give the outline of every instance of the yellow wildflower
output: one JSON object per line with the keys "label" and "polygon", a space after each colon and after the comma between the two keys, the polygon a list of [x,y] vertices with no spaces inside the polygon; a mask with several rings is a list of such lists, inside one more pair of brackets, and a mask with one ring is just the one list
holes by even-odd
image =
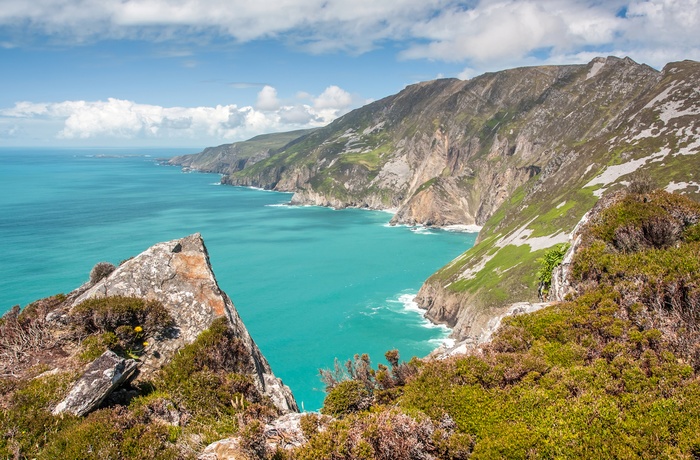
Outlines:
{"label": "yellow wildflower", "polygon": [[143,342],[143,346],[146,347],[150,344],[147,342]]}
{"label": "yellow wildflower", "polygon": [[140,326],[136,326],[134,329],[134,331],[138,333],[138,332],[142,332],[143,330],[144,329]]}

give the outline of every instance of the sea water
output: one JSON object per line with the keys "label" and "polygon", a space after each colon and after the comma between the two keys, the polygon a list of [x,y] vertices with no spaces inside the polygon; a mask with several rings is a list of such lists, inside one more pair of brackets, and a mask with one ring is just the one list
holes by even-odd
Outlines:
{"label": "sea water", "polygon": [[342,362],[357,354],[368,353],[376,367],[387,350],[398,349],[403,360],[426,355],[448,336],[449,330],[426,322],[413,299],[425,278],[473,245],[476,234],[388,226],[391,215],[384,212],[287,206],[290,194],[219,185],[218,174],[184,173],[178,168],[158,165],[156,158],[195,152],[179,149],[1,149],[0,159],[0,312],[57,293],[66,293],[85,282],[93,265],[101,260],[117,264],[157,243],[201,232],[219,285],[232,299],[250,333],[270,363],[274,373],[290,386],[297,400],[307,410],[319,409],[325,397],[318,370],[332,367],[336,358]]}

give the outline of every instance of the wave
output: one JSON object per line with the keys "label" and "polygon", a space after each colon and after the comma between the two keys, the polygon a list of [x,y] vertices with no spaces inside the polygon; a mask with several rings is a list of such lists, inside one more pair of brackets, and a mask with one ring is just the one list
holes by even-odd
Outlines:
{"label": "wave", "polygon": [[442,228],[443,230],[451,232],[476,233],[479,233],[483,227],[476,225],[450,225]]}
{"label": "wave", "polygon": [[384,223],[383,227],[402,227],[407,228],[411,231],[418,234],[431,235],[441,231],[444,231],[458,233],[479,233],[483,227],[476,225],[450,225],[442,227],[436,227],[420,225],[404,224],[398,224]]}

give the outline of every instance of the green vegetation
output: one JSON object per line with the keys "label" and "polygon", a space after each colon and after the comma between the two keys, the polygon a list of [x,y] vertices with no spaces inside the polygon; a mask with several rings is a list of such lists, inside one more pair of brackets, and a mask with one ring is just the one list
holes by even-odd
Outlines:
{"label": "green vegetation", "polygon": [[[52,416],[51,411],[66,395],[71,384],[77,377],[76,372],[66,372],[24,380],[7,377],[0,378],[0,458],[75,459],[109,458],[120,459],[173,459],[194,458],[207,444],[238,432],[253,422],[264,423],[278,415],[269,399],[263,397],[249,376],[252,364],[241,358],[243,344],[229,327],[226,318],[219,318],[193,342],[185,348],[149,382],[143,382],[130,390],[135,393],[130,400],[115,401],[83,418],[70,415]],[[123,305],[134,305],[134,300],[121,298],[118,303],[121,307],[113,310],[123,314],[132,310]],[[103,340],[110,332],[98,332],[85,339]],[[103,309],[83,306],[81,315],[88,311],[104,313]]]}
{"label": "green vegetation", "polygon": [[552,280],[552,272],[554,268],[561,264],[570,245],[565,243],[557,245],[546,251],[542,258],[537,259],[540,267],[537,273],[537,277],[540,284],[540,292],[544,298],[548,295]]}
{"label": "green vegetation", "polygon": [[[700,247],[697,241],[700,205],[685,198],[659,191],[644,195],[630,194],[618,200],[591,220],[585,232],[584,248],[575,254],[572,283],[577,291],[572,300],[529,314],[506,318],[491,342],[478,354],[414,364],[415,373],[381,397],[373,392],[367,410],[343,410],[344,419],[328,423],[323,430],[309,429],[309,443],[290,454],[290,458],[389,458],[380,439],[392,440],[397,429],[407,442],[390,444],[396,456],[418,438],[424,452],[443,458],[697,458],[700,454],[700,394],[698,338],[700,319]],[[365,388],[364,376],[377,376],[379,371],[368,370],[369,358],[347,364],[364,370],[351,379],[355,384],[345,383],[330,390],[331,407],[352,407],[352,397]],[[643,229],[636,244],[617,247],[615,242],[622,229]],[[565,249],[559,246],[541,257],[548,267],[556,262]],[[409,416],[413,424],[409,427],[401,418]],[[419,437],[431,431],[430,440]]]}
{"label": "green vegetation", "polygon": [[123,355],[139,354],[147,345],[146,338],[160,336],[166,333],[173,324],[173,319],[163,305],[156,301],[146,301],[140,298],[132,297],[115,296],[103,298],[94,298],[85,301],[73,308],[70,315],[71,321],[80,337],[85,337],[83,358],[90,359],[108,348]]}
{"label": "green vegetation", "polygon": [[[76,373],[43,374],[33,379],[0,378],[0,458],[150,458],[165,459],[194,458],[207,443],[239,433],[241,449],[251,458],[290,460],[436,458],[446,459],[537,458],[667,458],[692,459],[700,457],[700,231],[700,204],[679,195],[656,191],[646,193],[620,193],[606,198],[607,207],[597,208],[582,231],[582,241],[571,262],[571,299],[529,314],[505,318],[489,344],[476,353],[437,360],[401,362],[397,350],[386,352],[386,365],[373,366],[367,354],[320,372],[328,393],[321,414],[308,414],[301,419],[301,429],[308,442],[299,447],[271,452],[265,445],[264,425],[278,414],[248,376],[253,369],[244,352],[244,345],[221,317],[150,380],[132,389],[138,393],[126,401],[115,401],[83,418],[51,415],[51,408],[64,397]],[[82,305],[73,318],[98,348],[119,340],[116,329],[140,309],[132,299]],[[62,297],[56,297],[2,319],[2,324],[36,321]],[[566,250],[564,245],[537,253],[541,264],[539,278],[542,283]],[[528,265],[500,260],[500,251],[490,254],[497,266],[508,266],[510,274]]]}

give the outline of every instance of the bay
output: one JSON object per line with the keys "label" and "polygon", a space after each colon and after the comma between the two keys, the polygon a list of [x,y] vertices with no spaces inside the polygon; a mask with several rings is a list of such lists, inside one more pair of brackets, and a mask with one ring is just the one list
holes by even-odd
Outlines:
{"label": "bay", "polygon": [[285,206],[292,194],[218,185],[219,175],[181,172],[179,168],[157,165],[156,158],[194,152],[182,149],[0,149],[0,154],[0,241],[4,242],[0,264],[0,314],[16,304],[25,305],[40,298],[74,289],[87,280],[90,269],[100,260],[117,264],[154,244],[199,232],[203,236],[219,285],[232,299],[243,320],[275,372],[292,389],[299,404],[307,410],[319,409],[324,397],[317,370],[332,367],[335,358],[343,361],[358,353],[368,353],[376,366],[387,350],[398,349],[403,359],[424,356],[445,339],[449,331],[426,322],[411,300],[428,276],[473,245],[476,234],[387,226],[391,215],[384,212]]}

